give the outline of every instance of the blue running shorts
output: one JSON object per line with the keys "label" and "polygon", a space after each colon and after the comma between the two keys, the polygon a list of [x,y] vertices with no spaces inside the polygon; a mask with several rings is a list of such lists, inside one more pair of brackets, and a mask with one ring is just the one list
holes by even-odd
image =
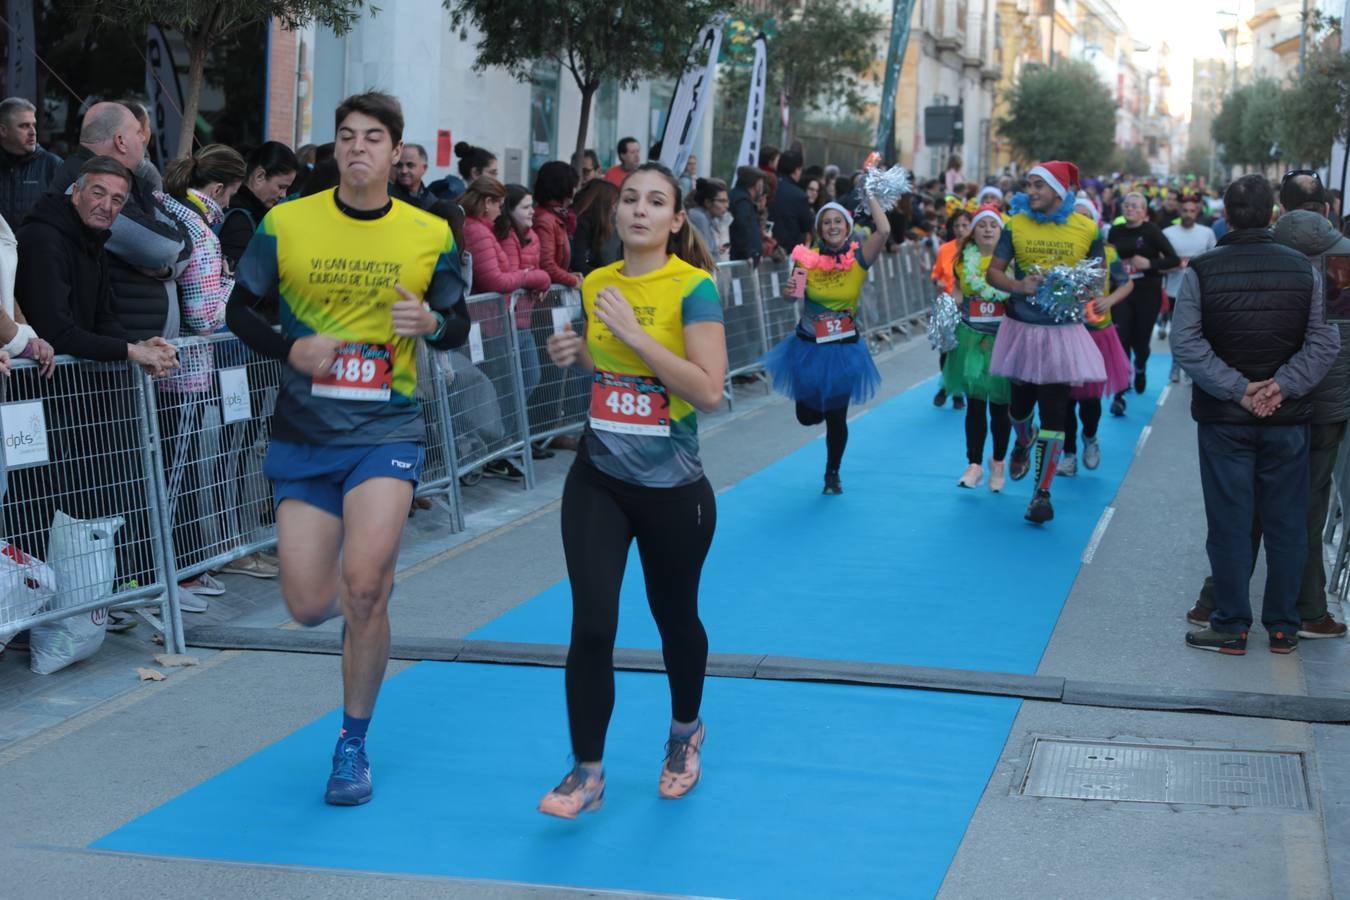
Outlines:
{"label": "blue running shorts", "polygon": [[278,507],[284,499],[293,498],[328,512],[338,518],[342,517],[344,496],[365,481],[373,478],[388,477],[412,482],[415,487],[419,479],[423,458],[423,448],[409,441],[371,446],[320,446],[273,440],[269,446],[264,463],[264,473],[273,483],[274,504]]}

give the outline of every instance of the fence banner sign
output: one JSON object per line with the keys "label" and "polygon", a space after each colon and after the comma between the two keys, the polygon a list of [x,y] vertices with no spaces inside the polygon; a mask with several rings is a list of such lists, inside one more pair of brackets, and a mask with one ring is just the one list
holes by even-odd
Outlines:
{"label": "fence banner sign", "polygon": [[220,369],[218,373],[219,382],[222,423],[228,424],[249,419],[251,415],[251,406],[247,366]]}
{"label": "fence banner sign", "polygon": [[49,462],[47,427],[42,401],[36,400],[0,404],[0,426],[3,430],[5,468],[12,469],[42,465]]}
{"label": "fence banner sign", "polygon": [[692,152],[699,127],[712,93],[720,49],[723,27],[728,15],[724,13],[717,16],[701,30],[689,53],[685,69],[674,94],[662,139],[660,161],[678,175],[682,173]]}
{"label": "fence banner sign", "polygon": [[183,96],[171,46],[164,31],[160,26],[152,24],[148,29],[146,51],[146,95],[150,98],[148,112],[152,119],[152,144],[147,150],[156,167],[162,170],[175,157],[182,124]]}
{"label": "fence banner sign", "polygon": [[767,38],[761,33],[754,42],[754,55],[744,128],[736,166],[758,166],[762,139],[767,73]]}

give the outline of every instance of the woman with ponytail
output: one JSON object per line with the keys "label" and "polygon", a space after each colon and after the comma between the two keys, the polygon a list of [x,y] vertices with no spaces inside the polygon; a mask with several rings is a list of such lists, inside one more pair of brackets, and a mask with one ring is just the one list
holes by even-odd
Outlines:
{"label": "woman with ponytail", "polygon": [[800,244],[790,254],[796,268],[789,280],[789,289],[796,296],[804,296],[804,312],[794,333],[770,350],[763,360],[777,390],[796,401],[796,415],[800,425],[811,426],[825,422],[827,455],[823,494],[842,494],[839,472],[848,436],[847,415],[850,402],[860,403],[872,398],[881,380],[866,343],[861,342],[855,326],[856,310],[869,267],[882,252],[890,233],[889,218],[875,198],[867,197],[875,230],[861,245],[853,237],[853,218],[845,206],[832,202],[824,205],[816,215],[815,230],[820,242],[812,249]]}
{"label": "woman with ponytail", "polygon": [[648,602],[660,633],[672,701],[672,717],[659,784],[660,795],[674,800],[687,794],[699,781],[705,729],[699,716],[709,642],[698,614],[699,579],[715,528],[716,501],[699,459],[696,410],[711,412],[720,406],[727,364],[721,301],[711,274],[715,264],[683,212],[678,180],[660,163],[647,163],[625,176],[616,217],[624,252],[623,260],[591,272],[582,284],[585,335],[567,330],[548,339],[549,356],[560,367],[575,366],[593,374],[590,417],[562,496],[562,536],[572,595],[572,627],[566,666],[566,697],[575,767],[539,803],[540,812],[569,819],[601,807],[605,784],[602,762],[606,733],[614,703],[613,649],[618,626],[619,594],[631,542],[636,539],[644,573]]}
{"label": "woman with ponytail", "polygon": [[226,302],[233,287],[233,277],[223,256],[220,240],[212,229],[224,219],[224,211],[244,180],[246,167],[241,155],[227,145],[213,144],[202,148],[193,156],[173,161],[164,174],[165,192],[158,196],[170,213],[184,226],[192,240],[193,250],[190,262],[177,278],[181,311],[181,332],[200,335],[209,334],[221,329],[224,324]]}
{"label": "woman with ponytail", "polygon": [[[229,146],[214,144],[201,148],[193,156],[172,161],[164,175],[164,192],[156,195],[170,214],[181,223],[192,241],[192,256],[177,278],[178,310],[170,312],[170,323],[178,318],[178,329],[168,329],[168,336],[211,334],[224,329],[227,302],[235,282],[214,229],[224,219],[224,211],[243,182],[247,170],[243,158]],[[213,353],[211,345],[198,343],[179,346],[179,372],[160,381],[159,419],[161,434],[168,449],[166,459],[171,489],[180,499],[174,512],[175,546],[182,549],[206,547],[199,532],[200,523],[220,507],[212,491],[199,483],[195,438],[212,385]],[[207,602],[193,591],[224,593],[217,582],[205,574],[180,585],[179,597],[185,611],[205,612]]]}

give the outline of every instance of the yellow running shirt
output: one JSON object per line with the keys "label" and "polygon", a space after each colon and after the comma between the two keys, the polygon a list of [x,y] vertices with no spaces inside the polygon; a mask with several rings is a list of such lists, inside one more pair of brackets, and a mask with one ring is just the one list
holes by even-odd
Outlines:
{"label": "yellow running shirt", "polygon": [[320,333],[347,341],[331,374],[317,378],[283,363],[273,434],[284,440],[314,445],[360,446],[425,439],[420,409],[415,400],[417,339],[394,336],[391,306],[401,298],[393,286],[398,283],[446,317],[464,293],[457,249],[447,221],[396,199],[386,214],[362,219],[339,210],[334,189],[277,205],[265,215],[239,264],[237,282],[259,298],[278,290],[282,335],[292,340]]}
{"label": "yellow running shirt", "polygon": [[677,356],[685,357],[684,327],[698,322],[723,322],[722,303],[712,276],[672,255],[660,269],[634,279],[623,274],[623,260],[589,273],[582,285],[587,347],[596,369],[592,387],[590,420],[583,439],[583,454],[596,469],[621,480],[652,487],[674,487],[694,482],[703,475],[698,450],[696,411],[685,399],[668,393],[640,356],[618,338],[594,314],[596,297],[603,288],[613,287],[633,306],[638,322],[649,335]]}
{"label": "yellow running shirt", "polygon": [[[1103,243],[1097,226],[1091,219],[1073,212],[1063,224],[1051,222],[1038,222],[1025,212],[1013,216],[1007,221],[993,256],[1010,262],[1009,272],[1013,278],[1020,279],[1037,267],[1047,270],[1057,265],[1073,265],[1087,258],[1104,258]],[[1029,303],[1024,295],[1013,293],[1005,313],[1009,318],[1030,324],[1047,325],[1074,324],[1057,322],[1047,313]]]}

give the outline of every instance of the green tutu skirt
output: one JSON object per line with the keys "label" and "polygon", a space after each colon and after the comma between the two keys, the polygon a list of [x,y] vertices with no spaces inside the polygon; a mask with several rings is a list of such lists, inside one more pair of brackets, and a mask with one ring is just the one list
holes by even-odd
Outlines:
{"label": "green tutu skirt", "polygon": [[948,394],[960,394],[970,398],[998,404],[1008,404],[1010,400],[1010,382],[1006,377],[990,374],[990,362],[996,335],[980,333],[961,322],[956,329],[957,347],[949,352],[942,369],[943,386]]}

